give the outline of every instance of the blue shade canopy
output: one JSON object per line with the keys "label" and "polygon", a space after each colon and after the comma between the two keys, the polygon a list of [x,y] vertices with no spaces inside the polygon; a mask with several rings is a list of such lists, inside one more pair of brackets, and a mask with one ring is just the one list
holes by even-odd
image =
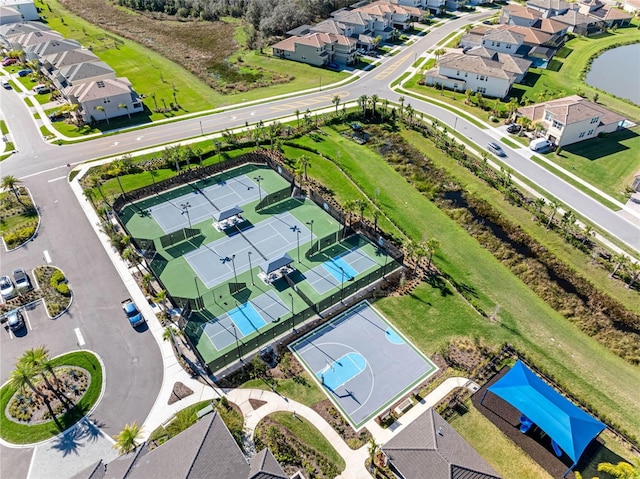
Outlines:
{"label": "blue shade canopy", "polygon": [[576,463],[587,446],[606,426],[603,423],[592,417],[560,394],[519,361],[498,381],[487,389],[494,394],[506,401],[530,419],[558,444],[563,451]]}
{"label": "blue shade canopy", "polygon": [[290,264],[295,261],[285,252],[284,255],[274,260],[265,262],[265,263],[259,266],[266,274],[269,274],[280,269],[281,268]]}

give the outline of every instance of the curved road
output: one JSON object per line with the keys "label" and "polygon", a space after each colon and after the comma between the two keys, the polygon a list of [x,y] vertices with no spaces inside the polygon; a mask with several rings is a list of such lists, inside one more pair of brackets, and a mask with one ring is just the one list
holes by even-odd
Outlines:
{"label": "curved road", "polygon": [[[41,320],[26,337],[2,342],[1,380],[7,379],[14,360],[24,349],[43,343],[49,345],[54,354],[77,348],[76,328],[81,333],[86,347],[99,353],[105,362],[107,370],[107,388],[105,396],[94,415],[110,435],[117,433],[125,423],[135,420],[141,425],[152,406],[162,382],[162,360],[151,334],[137,333],[129,327],[120,310],[119,301],[128,294],[71,192],[66,179],[68,163],[75,164],[97,158],[121,155],[127,152],[200,135],[203,129],[205,134],[294,114],[295,110],[304,111],[308,108],[331,107],[332,96],[339,94],[343,101],[354,101],[364,93],[395,101],[401,96],[390,89],[390,84],[404,73],[420,55],[451,33],[467,24],[490,16],[493,12],[468,15],[446,23],[368,72],[362,74],[359,80],[343,86],[261,104],[219,111],[208,115],[121,133],[71,145],[57,146],[45,142],[23,100],[12,91],[0,90],[0,105],[18,152],[1,163],[1,176],[14,175],[30,188],[43,214],[43,225],[37,238],[25,248],[9,254],[3,252],[1,258],[3,275],[16,266],[32,267],[42,263],[45,249],[54,264],[66,271],[75,293],[75,301],[69,313],[52,323]],[[541,186],[571,208],[608,231],[640,252],[640,224],[634,224],[553,175],[517,152],[505,146],[508,157],[503,160],[510,168]],[[440,122],[456,128],[481,147],[500,136],[496,130],[479,128],[445,109],[408,96],[405,104],[411,103],[415,110],[438,118]],[[2,477],[8,472],[7,461],[2,460]],[[3,447],[0,451],[5,459],[9,451]],[[12,470],[11,476],[23,476]]]}

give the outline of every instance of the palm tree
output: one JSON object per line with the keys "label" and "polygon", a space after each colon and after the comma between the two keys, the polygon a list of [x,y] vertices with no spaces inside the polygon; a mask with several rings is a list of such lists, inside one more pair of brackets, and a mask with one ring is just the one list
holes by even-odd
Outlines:
{"label": "palm tree", "polygon": [[584,245],[588,241],[590,237],[592,237],[595,233],[592,226],[590,225],[586,225],[583,231],[583,235],[582,244]]}
{"label": "palm tree", "polygon": [[60,428],[60,424],[52,408],[47,395],[43,394],[40,390],[37,389],[33,383],[33,379],[38,373],[33,365],[18,361],[16,364],[15,369],[10,373],[9,382],[10,387],[18,391],[20,391],[27,387],[33,391],[33,393],[42,398],[48,410],[56,425]]}
{"label": "palm tree", "polygon": [[104,116],[105,114],[105,119],[108,125],[109,123],[109,121],[107,113],[104,107],[100,105],[97,105],[93,108],[97,111],[103,112]]}
{"label": "palm tree", "polygon": [[116,441],[113,447],[122,455],[135,451],[139,444],[138,441],[142,433],[141,428],[134,422],[126,425],[119,434],[115,436]]}
{"label": "palm tree", "polygon": [[7,188],[11,190],[15,196],[17,201],[20,202],[20,196],[17,187],[21,181],[13,175],[7,175],[2,178],[2,186],[5,190]]}
{"label": "palm tree", "polygon": [[335,112],[337,117],[338,113],[338,108],[341,100],[340,96],[336,94],[336,95],[333,96],[332,100],[332,104],[336,105],[335,106]]}
{"label": "palm tree", "polygon": [[637,281],[640,276],[640,263],[636,262],[630,262],[627,266],[626,268],[628,272],[631,276],[631,279],[627,286],[628,289],[631,289]]}
{"label": "palm tree", "polygon": [[384,122],[385,114],[386,114],[388,110],[389,101],[386,97],[383,101],[382,117],[382,121]]}
{"label": "palm tree", "polygon": [[124,103],[120,103],[117,105],[118,109],[125,109],[129,119],[131,119],[130,112],[128,111],[129,109],[128,105]]}
{"label": "palm tree", "polygon": [[566,237],[569,237],[574,224],[576,223],[576,219],[575,215],[572,210],[567,210],[563,215],[561,220],[561,224],[563,228]]}
{"label": "palm tree", "polygon": [[443,48],[439,48],[435,50],[434,53],[436,60],[436,65],[437,65],[439,58],[446,53],[446,50]]}
{"label": "palm tree", "polygon": [[621,461],[614,465],[614,464],[605,462],[599,464],[597,470],[600,472],[604,472],[618,479],[640,479],[640,464],[637,460],[635,465],[632,465],[626,462]]}
{"label": "palm tree", "polygon": [[400,107],[400,114],[401,118],[403,116],[404,108],[404,104],[405,98],[404,96],[400,96],[398,100],[401,106]]}
{"label": "palm tree", "polygon": [[379,444],[375,443],[375,438],[371,437],[367,446],[369,455],[370,462],[369,471],[372,472],[376,466],[375,462],[375,458],[379,448]]}
{"label": "palm tree", "polygon": [[534,204],[534,215],[537,216],[542,210],[546,204],[545,198],[539,197],[535,199]]}
{"label": "palm tree", "polygon": [[156,293],[154,300],[158,305],[162,312],[164,312],[164,306],[167,296],[167,294],[165,290],[161,290]]}
{"label": "palm tree", "polygon": [[351,219],[354,209],[355,211],[356,205],[356,201],[354,200],[348,200],[344,203],[343,208],[344,210],[346,215],[343,232],[343,238],[346,234],[346,230],[348,226],[351,226]]}
{"label": "palm tree", "polygon": [[557,211],[558,210],[560,205],[559,204],[556,200],[551,200],[550,203],[551,208],[551,212],[549,216],[548,222],[546,227],[549,228]]}
{"label": "palm tree", "polygon": [[366,201],[362,199],[357,199],[359,200],[356,200],[354,205],[355,209],[359,212],[360,221],[362,221],[363,220],[364,212],[367,207],[367,203]]}
{"label": "palm tree", "polygon": [[619,254],[614,255],[613,260],[616,264],[611,274],[610,275],[611,278],[615,277],[616,274],[620,268],[626,266],[626,265],[628,261],[628,257],[622,253],[617,253]]}
{"label": "palm tree", "polygon": [[304,174],[304,179],[308,181],[307,168],[310,167],[311,159],[306,155],[302,155],[298,158],[297,162],[299,166],[302,170]]}
{"label": "palm tree", "polygon": [[413,123],[413,117],[415,113],[415,111],[411,105],[412,104],[407,104],[406,108],[406,112],[409,119],[409,124],[412,125]]}
{"label": "palm tree", "polygon": [[367,117],[366,116],[366,113],[368,96],[366,95],[361,95],[358,100],[358,105],[362,108],[363,114],[363,118]]}
{"label": "palm tree", "polygon": [[270,124],[268,128],[268,134],[270,142],[270,149],[273,150],[274,148],[274,140],[280,136],[282,130],[282,126],[280,122],[279,121],[275,121],[271,123]]}
{"label": "palm tree", "polygon": [[370,98],[372,105],[372,115],[375,119],[376,114],[376,110],[377,104],[379,100],[379,96],[375,94],[370,97]]}
{"label": "palm tree", "polygon": [[428,261],[427,270],[429,272],[432,261],[433,256],[436,250],[439,248],[440,244],[438,240],[434,238],[429,238],[424,244],[423,246],[426,251],[428,255]]}
{"label": "palm tree", "polygon": [[297,121],[297,127],[299,130],[300,126],[300,110],[298,109],[296,109],[294,113],[296,115]]}

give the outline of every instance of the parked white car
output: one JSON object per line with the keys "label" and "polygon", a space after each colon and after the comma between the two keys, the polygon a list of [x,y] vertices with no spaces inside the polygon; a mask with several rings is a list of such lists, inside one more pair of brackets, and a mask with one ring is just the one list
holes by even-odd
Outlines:
{"label": "parked white car", "polygon": [[13,298],[16,294],[16,290],[12,281],[8,276],[2,276],[0,279],[0,294],[5,300]]}

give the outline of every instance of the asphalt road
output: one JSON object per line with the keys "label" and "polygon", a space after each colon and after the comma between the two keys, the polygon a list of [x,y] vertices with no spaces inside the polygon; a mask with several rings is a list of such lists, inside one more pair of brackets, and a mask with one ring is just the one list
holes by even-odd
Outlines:
{"label": "asphalt road", "polygon": [[[1,176],[14,175],[30,188],[42,212],[43,224],[37,238],[25,247],[9,254],[0,252],[0,263],[3,275],[18,265],[29,269],[44,262],[43,251],[47,250],[53,264],[64,270],[74,291],[74,302],[68,314],[54,321],[45,318],[40,308],[28,313],[32,328],[25,337],[17,338],[3,333],[0,378],[6,380],[16,357],[29,347],[46,343],[53,355],[77,348],[76,328],[81,332],[86,348],[96,351],[106,364],[107,391],[94,416],[110,435],[117,433],[127,421],[143,423],[158,393],[162,378],[162,363],[158,349],[150,334],[131,329],[122,314],[119,303],[127,294],[115,270],[72,194],[66,179],[67,163],[75,164],[97,158],[120,155],[130,151],[222,130],[291,115],[296,111],[330,106],[334,94],[340,94],[342,102],[355,100],[364,93],[395,101],[401,96],[390,90],[389,85],[409,68],[418,56],[452,32],[470,22],[488,17],[491,13],[466,16],[449,22],[400,52],[350,84],[291,98],[271,101],[168,124],[162,124],[70,145],[58,146],[46,143],[23,101],[12,91],[0,90],[0,106],[19,152],[1,163]],[[640,251],[640,225],[631,223],[509,148],[503,147],[509,156],[505,161],[513,170],[531,179],[573,209]],[[405,105],[410,103],[416,111],[421,111],[458,130],[481,147],[497,138],[497,131],[480,129],[449,111],[413,98],[406,97]],[[25,477],[15,472],[23,469],[25,451],[1,448],[1,477]]]}

